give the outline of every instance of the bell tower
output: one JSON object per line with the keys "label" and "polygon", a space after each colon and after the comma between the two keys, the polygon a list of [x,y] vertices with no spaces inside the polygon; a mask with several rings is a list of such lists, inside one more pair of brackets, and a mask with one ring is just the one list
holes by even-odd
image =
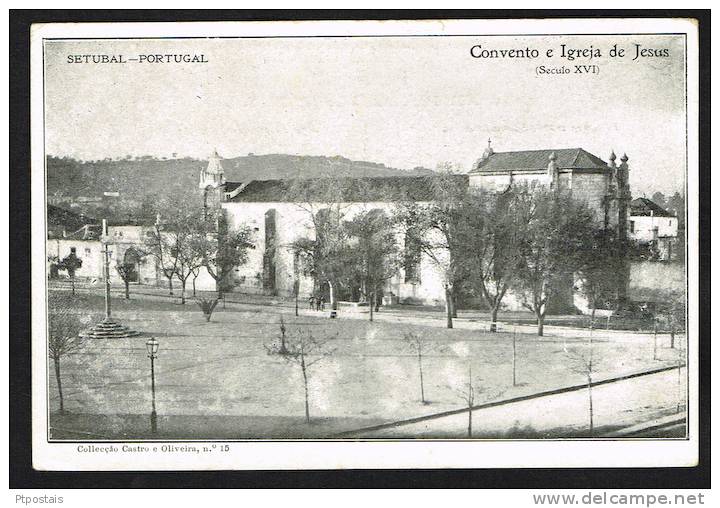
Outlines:
{"label": "bell tower", "polygon": [[221,163],[221,159],[216,150],[214,150],[210,157],[206,168],[201,169],[198,187],[203,195],[203,204],[204,208],[219,206],[224,189],[225,183],[224,171]]}
{"label": "bell tower", "polygon": [[204,189],[210,187],[214,189],[225,184],[224,171],[222,166],[220,157],[215,149],[209,159],[207,167],[205,169],[201,169],[200,175],[199,188]]}

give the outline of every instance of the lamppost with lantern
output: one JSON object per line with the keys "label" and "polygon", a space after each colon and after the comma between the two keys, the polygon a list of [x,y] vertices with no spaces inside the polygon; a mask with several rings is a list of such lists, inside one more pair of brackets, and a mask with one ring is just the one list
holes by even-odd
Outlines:
{"label": "lamppost with lantern", "polygon": [[154,338],[152,337],[146,341],[146,346],[151,366],[151,381],[152,403],[152,409],[150,417],[151,429],[151,433],[157,433],[157,416],[156,407],[155,384],[154,363],[159,347],[159,342]]}

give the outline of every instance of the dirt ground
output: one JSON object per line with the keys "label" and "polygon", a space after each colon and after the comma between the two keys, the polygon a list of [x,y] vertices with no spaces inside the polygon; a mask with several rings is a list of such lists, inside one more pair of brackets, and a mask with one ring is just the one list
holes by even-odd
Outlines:
{"label": "dirt ground", "polygon": [[[537,337],[530,326],[516,334],[516,386],[512,382],[513,333],[488,333],[467,320],[464,325],[449,331],[436,323],[393,310],[372,323],[361,316],[328,319],[325,315],[305,310],[296,318],[291,307],[261,301],[219,306],[208,323],[192,300],[182,307],[173,300],[134,295],[130,301],[113,297],[113,317],[144,335],[126,339],[88,340],[83,349],[62,359],[62,376],[67,414],[58,415],[58,392],[52,368],[48,370],[49,399],[54,438],[76,438],[86,432],[106,436],[145,436],[151,404],[150,365],[145,346],[148,335],[157,338],[161,346],[155,363],[158,422],[160,430],[173,437],[311,437],[463,407],[462,394],[470,367],[477,387],[476,403],[580,383],[585,379],[575,356],[589,351],[586,330],[574,337],[571,331]],[[653,360],[653,336],[618,332],[605,334],[599,331],[593,337],[593,355],[597,378],[653,367],[677,364],[678,354],[663,338],[659,343],[658,360]],[[326,348],[333,353],[309,368],[310,426],[304,422],[304,392],[300,367],[268,353],[265,347],[278,340],[281,314],[291,337],[300,331],[328,341]],[[410,330],[424,336],[427,344],[422,362],[426,403],[421,403],[418,357],[402,338]],[[84,313],[103,310],[102,295],[78,293],[73,304]]]}

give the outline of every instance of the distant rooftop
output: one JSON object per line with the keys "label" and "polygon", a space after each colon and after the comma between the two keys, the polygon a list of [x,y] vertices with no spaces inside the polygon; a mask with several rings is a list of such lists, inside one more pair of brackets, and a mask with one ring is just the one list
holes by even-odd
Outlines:
{"label": "distant rooftop", "polygon": [[668,211],[649,199],[645,198],[636,198],[630,202],[630,216],[648,216],[652,215],[658,217],[675,217],[676,215]]}
{"label": "distant rooftop", "polygon": [[494,152],[477,161],[470,174],[492,171],[537,170],[543,170],[547,169],[552,153],[556,158],[556,163],[559,169],[607,169],[607,162],[581,148],[572,148],[570,149],[550,149],[506,152]]}

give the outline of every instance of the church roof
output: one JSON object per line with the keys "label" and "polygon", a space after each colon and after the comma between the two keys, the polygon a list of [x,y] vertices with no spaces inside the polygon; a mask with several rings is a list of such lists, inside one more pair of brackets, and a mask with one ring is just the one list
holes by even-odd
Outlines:
{"label": "church roof", "polygon": [[652,211],[652,215],[658,217],[675,217],[674,214],[666,210],[651,200],[644,198],[636,198],[630,202],[630,216],[650,216]]}
{"label": "church roof", "polygon": [[[395,177],[329,178],[297,179],[253,180],[246,183],[228,182],[225,188],[229,195],[227,202],[371,202],[410,200],[415,201],[429,201],[437,198],[439,191],[438,183],[441,179],[436,176],[399,176]],[[466,175],[454,175],[450,178],[453,184],[464,188],[468,187],[468,179]]]}
{"label": "church roof", "polygon": [[570,149],[551,149],[507,152],[495,152],[484,159],[480,159],[470,172],[470,174],[488,171],[542,170],[547,170],[550,156],[555,153],[558,169],[607,169],[607,165],[603,160],[581,148],[572,148]]}

